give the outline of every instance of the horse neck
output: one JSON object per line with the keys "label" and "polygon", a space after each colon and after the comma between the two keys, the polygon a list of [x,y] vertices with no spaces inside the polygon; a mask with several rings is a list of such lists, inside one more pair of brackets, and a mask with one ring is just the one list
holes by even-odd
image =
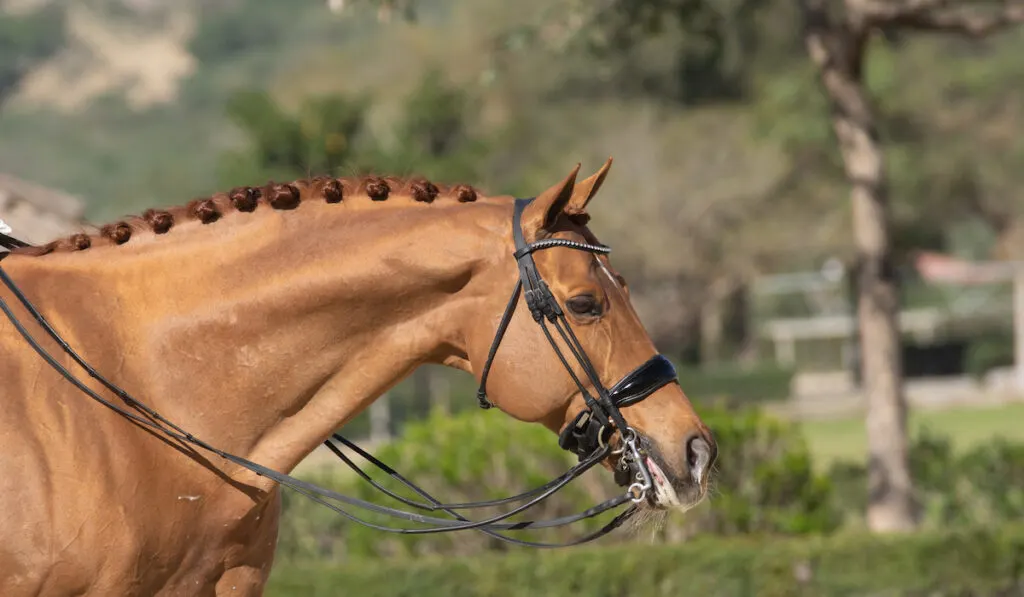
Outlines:
{"label": "horse neck", "polygon": [[328,436],[418,366],[426,362],[465,363],[462,326],[482,292],[471,283],[482,262],[501,252],[501,240],[489,232],[507,229],[507,210],[497,203],[467,204],[380,207],[341,214],[326,204],[304,205],[292,213],[233,214],[213,226],[198,225],[164,237],[143,238],[123,246],[96,248],[77,253],[8,259],[4,265],[16,279],[25,280],[26,293],[58,321],[58,327],[91,363],[137,397],[212,444],[282,470],[289,470]]}

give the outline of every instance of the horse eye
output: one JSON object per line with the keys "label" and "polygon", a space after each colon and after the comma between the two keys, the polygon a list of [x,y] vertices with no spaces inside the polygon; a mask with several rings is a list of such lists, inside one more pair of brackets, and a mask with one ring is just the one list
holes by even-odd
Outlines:
{"label": "horse eye", "polygon": [[597,298],[592,295],[580,295],[567,299],[566,304],[569,310],[578,315],[596,317],[601,315],[602,311],[602,307]]}

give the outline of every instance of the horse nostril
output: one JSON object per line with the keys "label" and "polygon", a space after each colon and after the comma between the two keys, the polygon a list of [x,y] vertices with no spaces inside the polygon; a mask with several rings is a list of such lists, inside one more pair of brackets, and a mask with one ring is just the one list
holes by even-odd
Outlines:
{"label": "horse nostril", "polygon": [[697,485],[701,485],[704,478],[714,458],[714,449],[708,441],[699,436],[694,436],[687,442],[686,447],[687,462],[691,478]]}

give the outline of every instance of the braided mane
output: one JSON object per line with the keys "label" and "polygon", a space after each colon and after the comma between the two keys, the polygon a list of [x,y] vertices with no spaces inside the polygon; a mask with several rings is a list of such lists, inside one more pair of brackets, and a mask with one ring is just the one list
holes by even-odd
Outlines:
{"label": "braided mane", "polygon": [[269,182],[261,187],[243,186],[205,198],[194,199],[185,205],[161,209],[148,209],[142,215],[131,216],[103,225],[96,234],[77,233],[41,246],[16,249],[13,253],[34,256],[41,256],[56,252],[82,251],[99,245],[122,245],[129,242],[137,233],[151,232],[158,235],[167,233],[177,224],[188,221],[198,221],[204,224],[213,224],[230,211],[250,213],[263,209],[284,210],[296,209],[303,201],[323,201],[329,204],[339,204],[352,197],[365,196],[374,201],[384,201],[394,197],[409,197],[418,203],[429,204],[440,198],[450,198],[462,203],[475,202],[478,197],[477,191],[470,185],[439,186],[421,177],[405,178],[370,176],[343,178],[321,176],[287,183]]}

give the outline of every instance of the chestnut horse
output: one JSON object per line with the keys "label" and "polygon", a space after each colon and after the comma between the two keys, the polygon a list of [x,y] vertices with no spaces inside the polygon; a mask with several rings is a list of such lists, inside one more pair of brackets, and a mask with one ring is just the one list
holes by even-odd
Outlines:
{"label": "chestnut horse", "polygon": [[[16,250],[0,263],[21,291],[90,365],[171,420],[212,445],[278,471],[288,472],[329,436],[420,365],[437,362],[479,377],[518,275],[511,224],[514,197],[484,196],[466,184],[441,188],[423,179],[321,177],[292,183],[240,188],[168,210],[156,210],[43,246]],[[0,512],[0,596],[261,595],[273,562],[280,511],[279,484],[212,453],[184,448],[89,400],[37,354],[9,321],[0,317]],[[535,252],[536,267],[569,320],[602,384],[609,387],[658,354],[631,305],[626,285],[605,256],[561,245]],[[644,508],[686,509],[703,499],[716,449],[712,438],[677,383],[668,383],[620,412],[649,450],[653,484]],[[487,398],[508,416],[561,432],[588,403],[524,306],[511,316],[487,382]],[[597,244],[587,224],[587,207],[609,170],[611,159],[595,175],[577,182],[578,167],[515,214],[527,242],[553,238]],[[0,287],[0,296],[63,366],[74,367],[7,288]],[[91,390],[106,391],[82,374]]]}

